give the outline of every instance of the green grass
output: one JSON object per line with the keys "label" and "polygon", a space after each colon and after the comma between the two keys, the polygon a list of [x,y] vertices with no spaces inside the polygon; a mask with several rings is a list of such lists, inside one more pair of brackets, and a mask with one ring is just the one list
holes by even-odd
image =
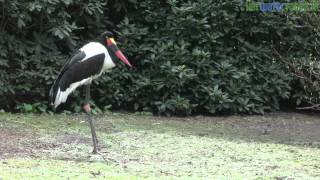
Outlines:
{"label": "green grass", "polygon": [[[28,153],[20,152],[14,153],[4,156],[0,162],[0,179],[103,179],[249,179],[320,179],[320,158],[319,137],[312,137],[316,134],[304,135],[310,133],[302,131],[318,124],[317,118],[309,116],[295,114],[286,116],[280,115],[240,117],[235,116],[229,117],[222,117],[162,118],[147,116],[117,114],[95,117],[95,122],[98,132],[98,138],[103,147],[98,155],[90,155],[91,145],[90,133],[87,123],[82,122],[87,117],[82,115],[75,116],[59,115],[21,115],[2,114],[0,118],[0,128],[20,132],[9,137],[14,140],[6,146],[21,147],[33,151]],[[271,124],[270,133],[264,133],[265,123]],[[297,132],[296,125],[306,128]],[[287,126],[278,128],[280,122]],[[13,137],[19,138],[16,142]]]}

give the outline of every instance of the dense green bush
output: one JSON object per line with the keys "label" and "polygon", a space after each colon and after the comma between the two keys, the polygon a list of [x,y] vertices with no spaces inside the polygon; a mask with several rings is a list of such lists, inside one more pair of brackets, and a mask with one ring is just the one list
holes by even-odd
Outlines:
{"label": "dense green bush", "polygon": [[[309,34],[313,32],[312,26],[304,28],[298,27],[300,15],[250,13],[244,12],[244,8],[235,1],[224,1],[200,0],[191,2],[171,1],[167,3],[150,1],[141,2],[135,12],[129,15],[119,26],[127,41],[126,48],[135,61],[137,67],[130,79],[132,83],[127,88],[125,84],[117,88],[124,89],[121,98],[118,102],[123,102],[122,106],[130,104],[137,109],[147,109],[156,112],[186,113],[201,112],[209,113],[224,112],[251,113],[262,113],[267,110],[274,110],[279,108],[279,101],[290,96],[291,89],[290,83],[294,81],[287,68],[274,53],[274,49],[292,56],[309,52],[317,43],[309,44],[316,35]],[[130,94],[126,96],[124,92],[130,87]],[[116,77],[122,73],[115,73]]]}
{"label": "dense green bush", "polygon": [[[107,28],[116,28],[112,24],[117,24],[117,30],[124,41],[120,46],[135,66],[132,70],[123,67],[117,68],[111,73],[105,75],[96,82],[92,93],[97,106],[102,109],[111,105],[116,109],[147,111],[162,114],[177,114],[188,115],[194,113],[261,113],[279,108],[279,102],[302,92],[295,89],[296,79],[291,73],[287,63],[283,63],[283,58],[294,57],[304,58],[307,53],[315,57],[314,49],[318,44],[319,31],[305,15],[295,14],[245,12],[244,6],[237,0],[230,1],[208,0],[184,1],[177,0],[157,1],[145,0],[138,2],[133,0],[125,1],[102,1],[98,0],[78,1],[42,0],[20,3],[18,1],[2,2],[1,28],[0,57],[0,98],[1,102],[0,109],[15,109],[27,111],[44,111],[48,110],[47,92],[61,66],[73,50],[80,46]],[[80,98],[76,95],[69,106],[79,112]],[[308,26],[300,25],[307,21]]]}
{"label": "dense green bush", "polygon": [[[48,90],[60,68],[74,48],[84,42],[85,39],[92,38],[98,34],[98,30],[102,31],[105,27],[102,22],[108,19],[102,19],[103,12],[107,10],[103,1],[95,0],[86,1],[70,0],[66,1],[60,0],[43,0],[41,1],[1,1],[1,7],[2,13],[0,24],[0,33],[1,37],[0,48],[0,78],[0,99],[1,103],[0,108],[11,109],[25,107],[18,104],[25,102],[36,106],[40,106],[42,111],[46,110],[48,106],[47,98]],[[38,105],[40,101],[42,105]]]}

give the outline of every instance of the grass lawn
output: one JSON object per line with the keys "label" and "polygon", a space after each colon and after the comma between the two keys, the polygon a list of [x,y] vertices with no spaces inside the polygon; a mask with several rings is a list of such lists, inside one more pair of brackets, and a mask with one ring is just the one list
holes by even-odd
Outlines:
{"label": "grass lawn", "polygon": [[0,179],[125,179],[263,179],[320,179],[320,116],[291,113],[273,113],[262,116],[243,116],[209,117],[198,116],[189,118],[169,118],[127,114],[113,114],[94,116],[100,147],[100,155],[91,155],[91,137],[90,130],[87,125],[85,115],[41,115],[19,114],[0,114]]}

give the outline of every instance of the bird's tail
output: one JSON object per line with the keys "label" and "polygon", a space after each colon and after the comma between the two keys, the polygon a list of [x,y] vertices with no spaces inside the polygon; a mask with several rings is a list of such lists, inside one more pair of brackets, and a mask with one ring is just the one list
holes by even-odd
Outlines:
{"label": "bird's tail", "polygon": [[70,77],[68,73],[66,74],[61,75],[63,76],[59,76],[57,80],[56,80],[51,88],[49,95],[51,99],[51,103],[56,109],[61,103],[65,103],[66,102],[69,95],[77,88],[85,84],[91,83],[91,78],[82,79],[82,80],[77,82],[71,83],[66,80]]}
{"label": "bird's tail", "polygon": [[55,81],[50,90],[49,94],[51,105],[55,107],[56,108],[60,103],[59,104],[55,104],[56,99],[58,90],[59,88],[60,77],[58,77]]}
{"label": "bird's tail", "polygon": [[74,84],[70,86],[66,89],[63,89],[62,86],[64,86],[63,79],[61,82],[61,77],[57,79],[51,88],[49,95],[50,95],[51,101],[51,105],[53,105],[55,109],[56,108],[62,103],[64,103],[66,102],[69,95],[71,93],[79,86],[78,84]]}

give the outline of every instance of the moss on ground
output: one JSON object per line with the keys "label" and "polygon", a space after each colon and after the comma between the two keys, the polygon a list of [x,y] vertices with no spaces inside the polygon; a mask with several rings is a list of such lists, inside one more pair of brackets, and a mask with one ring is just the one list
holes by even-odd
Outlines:
{"label": "moss on ground", "polygon": [[253,116],[241,117],[237,116],[223,117],[162,118],[157,117],[122,114],[111,114],[103,116],[95,116],[95,122],[98,132],[99,143],[101,146],[100,155],[91,155],[91,142],[90,131],[85,121],[86,115],[46,115],[4,114],[0,115],[0,126],[1,138],[10,138],[10,140],[0,139],[0,179],[140,179],[206,179],[210,178],[227,179],[320,179],[320,161],[319,134],[320,123],[317,117],[308,115],[279,113],[262,116]]}

